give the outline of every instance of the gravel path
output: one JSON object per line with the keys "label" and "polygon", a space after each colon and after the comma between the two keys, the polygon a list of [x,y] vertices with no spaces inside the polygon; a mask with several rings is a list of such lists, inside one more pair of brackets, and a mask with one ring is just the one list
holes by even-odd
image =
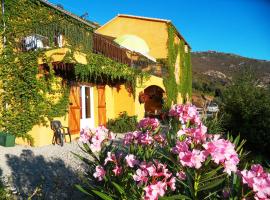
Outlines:
{"label": "gravel path", "polygon": [[26,199],[36,191],[36,194],[33,199],[51,199],[55,200],[60,199],[86,199],[83,195],[74,188],[74,184],[80,183],[80,179],[85,171],[85,165],[70,152],[74,152],[82,155],[83,153],[78,146],[78,142],[66,143],[63,147],[56,145],[50,145],[42,147],[34,147],[16,146],[7,148],[0,146],[0,175],[6,185],[10,185],[11,190],[17,193],[17,199]]}

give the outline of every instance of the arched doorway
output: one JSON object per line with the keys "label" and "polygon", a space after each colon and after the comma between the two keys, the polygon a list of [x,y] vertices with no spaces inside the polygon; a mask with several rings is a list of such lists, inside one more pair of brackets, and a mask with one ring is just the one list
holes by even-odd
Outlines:
{"label": "arched doorway", "polygon": [[163,105],[163,97],[164,93],[165,93],[163,89],[155,85],[154,85],[147,87],[144,91],[144,95],[145,99],[144,102],[145,112],[145,116],[157,116],[161,114]]}

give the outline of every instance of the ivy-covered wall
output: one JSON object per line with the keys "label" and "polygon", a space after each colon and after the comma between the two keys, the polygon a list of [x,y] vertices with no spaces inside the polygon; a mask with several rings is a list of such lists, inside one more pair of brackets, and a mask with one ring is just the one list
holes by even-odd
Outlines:
{"label": "ivy-covered wall", "polygon": [[7,43],[12,43],[13,46],[20,45],[20,41],[25,37],[35,34],[38,34],[46,37],[48,41],[50,47],[54,47],[55,39],[58,34],[62,34],[66,41],[66,45],[70,46],[75,49],[84,49],[84,51],[92,49],[92,38],[93,28],[84,24],[73,18],[57,10],[46,5],[38,0],[5,0],[5,14],[4,18],[6,29],[5,34],[7,38]]}
{"label": "ivy-covered wall", "polygon": [[[134,88],[136,78],[142,74],[126,65],[118,63],[106,57],[92,53],[92,35],[93,31],[92,27],[86,25],[44,4],[37,0],[5,0],[5,15],[2,16],[5,23],[5,28],[1,22],[1,38],[6,37],[6,42],[0,56],[0,131],[5,131],[26,139],[33,143],[33,139],[28,133],[34,125],[42,124],[47,125],[48,120],[65,115],[68,109],[69,97],[69,81],[81,81],[105,83],[111,82],[119,80],[129,82],[132,88]],[[63,63],[72,63],[74,67],[74,73],[73,80],[63,79],[55,75],[53,64],[50,61],[44,54],[47,49],[42,49],[24,52],[20,51],[20,40],[30,35],[37,34],[47,37],[50,49],[57,48],[54,44],[55,35],[59,33],[63,34],[66,41],[66,46],[71,49],[71,53],[64,58]],[[88,64],[84,65],[74,62],[72,56],[75,51],[83,52],[87,55]],[[44,57],[44,62],[47,63],[49,68],[42,72],[38,65],[38,58]]]}
{"label": "ivy-covered wall", "polygon": [[[167,44],[168,52],[166,66],[168,71],[167,75],[163,78],[167,96],[166,105],[167,108],[170,108],[173,103],[177,103],[177,101],[179,94],[184,102],[191,100],[192,90],[192,72],[190,52],[190,48],[188,48],[188,52],[185,51],[185,42],[180,37],[176,41],[177,36],[175,28],[171,25],[168,25],[168,39]],[[178,69],[177,71],[176,66]]]}

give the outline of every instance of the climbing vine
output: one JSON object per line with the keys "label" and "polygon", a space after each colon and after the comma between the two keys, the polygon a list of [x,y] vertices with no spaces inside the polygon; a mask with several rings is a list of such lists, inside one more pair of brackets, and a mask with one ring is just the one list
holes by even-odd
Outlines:
{"label": "climbing vine", "polygon": [[[145,75],[127,65],[121,64],[103,56],[92,53],[92,37],[93,31],[92,27],[88,26],[37,0],[8,0],[5,5],[5,14],[2,19],[5,23],[5,27],[1,23],[1,37],[6,39],[5,45],[0,56],[0,129],[13,134],[18,137],[24,138],[33,143],[33,138],[28,134],[34,125],[42,124],[47,125],[48,120],[58,117],[65,116],[68,108],[69,98],[69,81],[84,81],[96,83],[112,83],[116,81],[122,81],[130,84],[131,88],[135,88],[137,78]],[[59,33],[63,34],[65,41],[65,46],[69,48],[71,52],[66,54],[63,63],[72,63],[74,68],[72,80],[61,78],[55,74],[54,67],[51,62],[50,58],[46,57],[44,50],[39,50],[23,52],[21,48],[21,40],[30,35],[43,35],[48,41],[48,49],[58,48],[55,45],[55,38]],[[75,51],[86,52],[88,64],[84,65],[77,63],[73,56]],[[38,58],[42,58],[47,67],[38,64]]]}
{"label": "climbing vine", "polygon": [[148,74],[134,68],[132,68],[125,64],[119,63],[109,58],[99,54],[91,53],[87,55],[87,64],[82,64],[78,63],[75,65],[75,69],[76,81],[81,82],[91,82],[104,84],[112,84],[116,82],[122,82],[128,84],[127,86],[132,89],[133,94],[135,90],[137,78],[142,78],[144,79],[148,77]]}
{"label": "climbing vine", "polygon": [[37,65],[37,57],[42,53],[37,51],[33,51],[22,53],[17,52],[16,54],[7,46],[1,56],[0,61],[1,68],[0,72],[1,86],[2,91],[0,95],[1,103],[0,107],[1,117],[0,124],[2,129],[15,135],[24,138],[33,143],[33,140],[31,136],[27,134],[35,124],[41,124],[46,125],[47,119],[51,120],[57,116],[63,116],[67,110],[68,87],[64,85],[60,79],[54,75],[53,69],[46,74],[40,74]]}
{"label": "climbing vine", "polygon": [[167,62],[168,74],[163,80],[166,91],[167,96],[166,107],[170,108],[173,102],[175,103],[177,100],[177,98],[178,92],[177,87],[178,89],[175,77],[175,65],[178,51],[177,46],[174,42],[174,38],[175,34],[174,35],[174,30],[170,25],[168,28],[168,43],[167,41],[168,51]]}
{"label": "climbing vine", "polygon": [[[46,5],[42,2],[38,0],[9,0],[5,2],[5,13],[4,20],[7,28],[5,34],[13,34],[9,35],[16,40],[11,40],[11,38],[6,42],[12,42],[13,47],[15,44],[20,45],[21,40],[28,36],[35,35],[39,35],[44,36],[47,42],[48,47],[55,47],[56,43],[57,36],[61,34],[67,42],[66,46],[70,46],[75,49],[82,49],[86,50],[91,51],[92,47],[92,36],[93,28],[76,20],[62,12],[59,11]],[[12,32],[9,31],[12,29]]]}
{"label": "climbing vine", "polygon": [[[185,42],[181,39],[177,44],[175,41],[176,30],[173,26],[169,25],[168,28],[168,40],[167,45],[168,49],[167,64],[166,62],[168,74],[163,80],[167,95],[166,106],[169,108],[172,104],[177,102],[177,99],[179,92],[184,101],[191,97],[192,80],[192,76],[190,56],[190,49],[186,54],[185,49]],[[177,65],[180,71],[175,71]],[[177,82],[176,77],[178,80]]]}

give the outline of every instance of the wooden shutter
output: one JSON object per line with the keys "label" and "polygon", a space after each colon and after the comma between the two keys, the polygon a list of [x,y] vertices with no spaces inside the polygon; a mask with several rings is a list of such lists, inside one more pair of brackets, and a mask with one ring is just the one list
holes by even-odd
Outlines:
{"label": "wooden shutter", "polygon": [[106,126],[106,109],[105,92],[105,86],[103,85],[99,85],[98,87],[97,85],[98,93],[98,118],[99,122],[98,120],[99,125],[103,125]]}
{"label": "wooden shutter", "polygon": [[80,87],[78,86],[71,86],[70,93],[70,98],[69,96],[70,101],[69,110],[69,123],[70,133],[72,134],[76,134],[80,132],[80,127],[81,109],[80,91]]}

